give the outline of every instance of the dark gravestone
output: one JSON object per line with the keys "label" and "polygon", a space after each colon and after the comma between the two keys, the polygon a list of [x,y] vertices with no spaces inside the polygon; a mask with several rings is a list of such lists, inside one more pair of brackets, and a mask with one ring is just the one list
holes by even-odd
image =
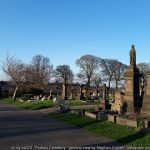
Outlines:
{"label": "dark gravestone", "polygon": [[107,93],[107,89],[106,84],[103,84],[103,100],[106,100]]}
{"label": "dark gravestone", "polygon": [[103,84],[103,88],[102,91],[103,89],[102,94],[102,101],[101,106],[104,111],[106,108],[107,103],[106,103],[107,89],[106,84]]}
{"label": "dark gravestone", "polygon": [[127,113],[135,113],[135,112],[137,108],[135,107],[139,105],[136,104],[140,101],[139,90],[139,82],[140,74],[138,68],[136,66],[136,52],[133,44],[130,51],[130,65],[126,71],[124,75],[125,75],[125,88],[124,105],[125,109]]}

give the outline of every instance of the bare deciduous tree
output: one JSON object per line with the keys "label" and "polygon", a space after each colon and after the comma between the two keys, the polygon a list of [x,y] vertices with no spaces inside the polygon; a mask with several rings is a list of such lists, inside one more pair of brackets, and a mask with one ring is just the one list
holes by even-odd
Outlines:
{"label": "bare deciduous tree", "polygon": [[98,68],[98,65],[100,61],[100,58],[92,55],[85,55],[83,56],[79,59],[76,60],[76,64],[80,69],[80,74],[79,72],[78,77],[84,81],[85,82],[86,82],[87,87],[87,91],[91,82],[91,79],[94,74]]}
{"label": "bare deciduous tree", "polygon": [[95,84],[96,88],[96,96],[98,96],[98,93],[101,82],[101,78],[100,75],[96,74],[92,77],[92,82]]}
{"label": "bare deciduous tree", "polygon": [[150,71],[150,63],[147,63],[143,62],[138,64],[137,63],[137,68],[138,68],[141,74],[140,80],[142,88],[143,86],[143,89],[147,81],[147,72]]}
{"label": "bare deciduous tree", "polygon": [[148,63],[143,63],[145,62],[137,64],[137,67],[142,75],[143,75],[144,79],[146,78],[146,72],[150,70],[150,64]]}
{"label": "bare deciduous tree", "polygon": [[67,99],[67,84],[73,81],[73,77],[74,77],[72,70],[71,70],[69,65],[60,65],[58,66],[57,66],[55,71],[55,75],[58,80],[62,82],[65,87],[65,94],[64,98]]}
{"label": "bare deciduous tree", "polygon": [[50,78],[50,75],[51,77],[53,71],[53,67],[50,63],[50,61],[48,57],[45,57],[41,55],[37,55],[33,57],[31,64],[27,67],[26,72],[27,76],[26,77],[26,81],[30,82],[31,83],[33,87],[38,88],[43,88],[43,86],[49,82]]}
{"label": "bare deciduous tree", "polygon": [[86,76],[82,73],[81,72],[76,74],[77,78],[81,81],[80,82],[82,81],[84,84],[85,82],[86,84],[87,80]]}
{"label": "bare deciduous tree", "polygon": [[3,64],[2,70],[4,71],[4,72],[12,82],[12,83],[15,87],[15,89],[14,91],[13,98],[11,99],[15,100],[16,96],[16,94],[21,85],[24,83],[25,77],[25,65],[18,59],[17,59],[14,57],[8,55],[4,63]]}
{"label": "bare deciduous tree", "polygon": [[101,59],[101,61],[100,65],[102,69],[102,72],[103,76],[107,77],[109,87],[110,89],[110,85],[112,81],[115,81],[116,87],[117,90],[119,81],[123,79],[123,76],[125,69],[126,71],[127,65],[124,64],[115,59]]}
{"label": "bare deciduous tree", "polygon": [[72,70],[71,70],[69,65],[60,65],[56,67],[56,71],[55,72],[56,78],[58,78],[62,83],[67,84],[73,81],[73,74]]}
{"label": "bare deciduous tree", "polygon": [[108,85],[110,89],[110,85],[113,77],[114,70],[114,67],[112,63],[113,60],[111,59],[101,59],[100,67],[102,68],[102,75],[107,78],[108,82]]}
{"label": "bare deciduous tree", "polygon": [[116,87],[117,90],[119,82],[123,80],[124,78],[124,73],[127,68],[127,65],[123,64],[124,63],[117,61],[119,60],[113,60],[112,63],[114,67],[114,74],[113,75]]}

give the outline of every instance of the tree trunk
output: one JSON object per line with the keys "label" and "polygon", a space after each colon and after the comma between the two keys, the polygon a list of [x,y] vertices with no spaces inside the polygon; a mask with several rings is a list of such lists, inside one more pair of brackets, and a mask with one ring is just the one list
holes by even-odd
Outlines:
{"label": "tree trunk", "polygon": [[116,79],[116,91],[118,88],[118,81]]}
{"label": "tree trunk", "polygon": [[110,89],[110,85],[112,77],[110,75],[109,82],[108,88]]}
{"label": "tree trunk", "polygon": [[99,87],[97,84],[96,91],[96,97],[98,97]]}
{"label": "tree trunk", "polygon": [[65,86],[65,100],[69,99],[68,98],[67,87],[68,87],[66,83]]}
{"label": "tree trunk", "polygon": [[88,79],[86,87],[86,92],[87,98],[89,98],[89,94],[88,96],[89,92],[88,94],[90,83],[90,78],[88,76]]}
{"label": "tree trunk", "polygon": [[62,86],[62,97],[63,99],[67,99],[67,84],[65,82]]}
{"label": "tree trunk", "polygon": [[15,89],[12,100],[15,100],[17,91],[18,91],[18,86],[16,86]]}

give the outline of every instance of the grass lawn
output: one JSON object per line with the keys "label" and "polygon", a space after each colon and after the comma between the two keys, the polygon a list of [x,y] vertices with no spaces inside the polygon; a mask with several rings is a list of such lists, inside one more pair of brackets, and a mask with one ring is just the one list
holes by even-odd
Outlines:
{"label": "grass lawn", "polygon": [[[54,104],[52,100],[48,100],[42,101],[41,100],[37,101],[27,102],[28,101],[20,102],[19,99],[21,98],[17,98],[14,102],[13,100],[9,98],[4,98],[6,99],[2,99],[0,100],[6,103],[13,104],[17,106],[22,108],[36,110],[40,109],[49,108],[54,106]],[[67,103],[71,106],[86,105],[94,104],[98,104],[100,102],[83,102],[79,100],[66,100],[66,104]]]}
{"label": "grass lawn", "polygon": [[150,146],[150,133],[144,133],[140,132],[135,128],[127,127],[129,126],[118,125],[114,123],[106,121],[100,121],[84,116],[68,113],[51,113],[48,115],[52,118],[65,122],[69,124],[74,125],[81,128],[84,128],[95,133],[105,136],[109,137],[114,140],[119,142],[125,145],[136,146]]}
{"label": "grass lawn", "polygon": [[42,101],[34,101],[30,102],[24,101],[25,102],[20,102],[19,99],[17,99],[14,101],[9,98],[4,99],[0,100],[2,101],[9,104],[13,104],[17,106],[22,108],[35,110],[47,108],[53,107],[54,105],[52,100]]}
{"label": "grass lawn", "polygon": [[67,102],[70,106],[74,106],[85,105],[91,105],[96,104],[94,105],[99,104],[101,103],[99,102],[95,102],[91,101],[90,103],[90,101],[86,102],[88,101],[75,100],[66,100],[66,104]]}

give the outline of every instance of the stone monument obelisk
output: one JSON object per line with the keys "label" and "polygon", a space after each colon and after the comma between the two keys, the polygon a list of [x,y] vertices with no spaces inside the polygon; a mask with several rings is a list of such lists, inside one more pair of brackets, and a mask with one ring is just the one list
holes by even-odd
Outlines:
{"label": "stone monument obelisk", "polygon": [[131,114],[135,113],[137,109],[135,108],[138,108],[138,102],[140,101],[139,90],[139,82],[140,74],[138,68],[136,66],[136,51],[134,47],[134,45],[131,46],[130,55],[129,53],[130,57],[130,64],[128,68],[125,72],[124,77],[125,75],[125,91],[124,102],[122,107],[122,111],[127,113],[131,113]]}

